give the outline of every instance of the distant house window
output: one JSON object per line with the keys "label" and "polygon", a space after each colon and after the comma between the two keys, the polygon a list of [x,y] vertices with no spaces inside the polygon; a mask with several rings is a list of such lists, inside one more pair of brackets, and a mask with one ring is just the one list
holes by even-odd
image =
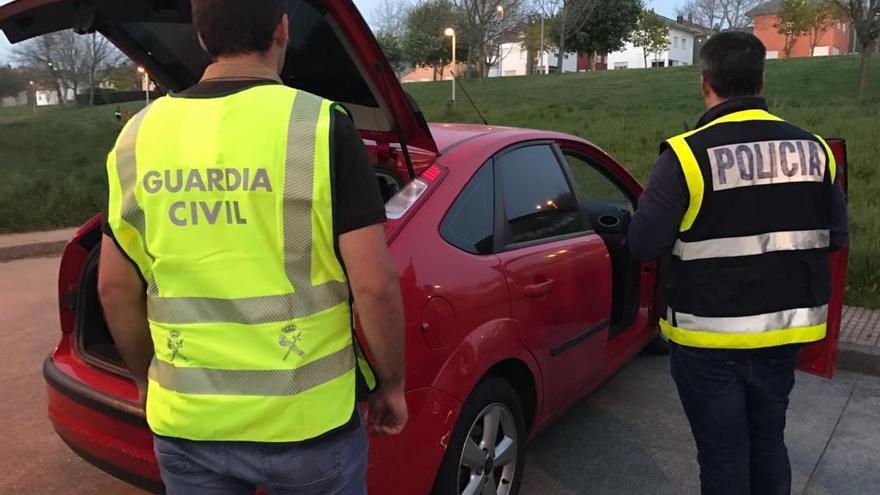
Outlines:
{"label": "distant house window", "polygon": [[687,39],[686,38],[682,38],[681,41],[681,47],[682,49],[686,49],[687,47],[687,42],[686,44]]}
{"label": "distant house window", "polygon": [[628,62],[615,62],[614,65],[614,69],[627,69],[628,67]]}
{"label": "distant house window", "polygon": [[678,48],[679,37],[673,37],[673,46],[674,48]]}
{"label": "distant house window", "polygon": [[653,68],[664,67],[665,67],[665,61],[661,61],[663,60],[659,61],[653,61],[651,65],[652,65]]}

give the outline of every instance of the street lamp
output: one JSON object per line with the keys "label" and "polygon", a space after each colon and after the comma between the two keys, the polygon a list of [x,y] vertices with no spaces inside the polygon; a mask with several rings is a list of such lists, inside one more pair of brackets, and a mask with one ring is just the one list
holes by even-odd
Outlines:
{"label": "street lamp", "polygon": [[[498,75],[500,78],[503,74],[502,67],[502,45],[503,25],[499,30],[498,63],[497,61],[498,69]],[[500,4],[496,6],[496,11],[499,13],[501,21],[503,22],[504,16],[504,7]]]}
{"label": "street lamp", "polygon": [[143,85],[145,92],[146,105],[148,106],[150,102],[150,97],[149,93],[150,85],[149,74],[143,66],[137,66],[137,72],[143,74]]}
{"label": "street lamp", "polygon": [[29,83],[33,97],[33,111],[34,115],[36,115],[37,107],[37,96],[35,87],[35,83],[32,79]]}
{"label": "street lamp", "polygon": [[451,67],[452,81],[452,100],[451,98],[453,108],[455,104],[456,84],[455,78],[456,58],[456,34],[454,29],[450,27],[447,27],[444,32],[445,36],[451,37],[452,47],[452,63]]}

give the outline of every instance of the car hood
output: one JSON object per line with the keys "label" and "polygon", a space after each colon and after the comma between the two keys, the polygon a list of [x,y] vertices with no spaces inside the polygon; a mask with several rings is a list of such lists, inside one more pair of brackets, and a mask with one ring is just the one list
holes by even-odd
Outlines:
{"label": "car hood", "polygon": [[[351,0],[287,0],[292,35],[282,78],[286,84],[342,103],[349,109],[357,126],[367,138],[390,143],[402,143],[436,153],[437,147],[416,104],[404,91],[368,26]],[[100,32],[137,63],[147,69],[154,81],[169,91],[180,91],[196,83],[211,60],[200,47],[192,25],[189,0],[16,0],[0,8],[0,28],[12,44],[53,31],[71,28],[79,33]]]}

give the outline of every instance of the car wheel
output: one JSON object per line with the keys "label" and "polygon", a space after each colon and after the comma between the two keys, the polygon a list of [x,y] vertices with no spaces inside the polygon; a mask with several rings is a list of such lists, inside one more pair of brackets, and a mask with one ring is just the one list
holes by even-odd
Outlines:
{"label": "car wheel", "polygon": [[515,391],[508,382],[498,377],[490,376],[479,383],[463,407],[439,471],[432,494],[437,495],[517,495],[522,476],[525,457],[524,443],[526,438],[526,424],[521,402]]}

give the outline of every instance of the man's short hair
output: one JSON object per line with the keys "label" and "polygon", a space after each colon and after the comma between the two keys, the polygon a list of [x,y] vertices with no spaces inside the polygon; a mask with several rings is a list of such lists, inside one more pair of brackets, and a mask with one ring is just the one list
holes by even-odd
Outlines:
{"label": "man's short hair", "polygon": [[725,32],[713,36],[704,44],[700,51],[702,75],[717,95],[723,98],[758,95],[762,91],[766,49],[762,42],[751,33],[739,32]]}
{"label": "man's short hair", "polygon": [[286,0],[191,0],[194,27],[201,38],[205,48],[212,57],[230,56],[253,52],[265,52],[271,47],[274,33],[286,9]]}

